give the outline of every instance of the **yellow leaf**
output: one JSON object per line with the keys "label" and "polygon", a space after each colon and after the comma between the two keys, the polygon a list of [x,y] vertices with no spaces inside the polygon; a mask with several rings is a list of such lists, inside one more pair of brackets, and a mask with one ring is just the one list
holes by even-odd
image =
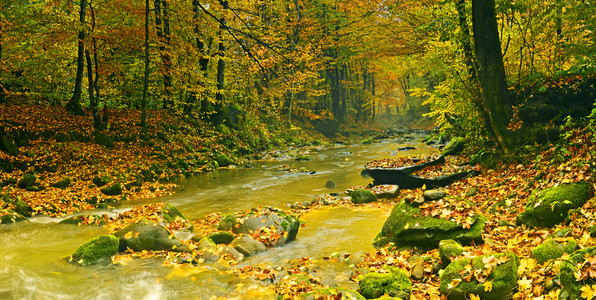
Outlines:
{"label": "yellow leaf", "polygon": [[588,300],[589,300],[593,299],[596,293],[596,285],[590,285],[592,286],[585,285],[587,286],[582,286],[580,289],[582,293],[581,292],[581,297],[585,298]]}
{"label": "yellow leaf", "polygon": [[484,291],[487,292],[491,292],[492,290],[493,284],[492,286],[492,281],[487,281],[483,284],[484,287]]}
{"label": "yellow leaf", "polygon": [[474,294],[470,294],[470,300],[481,300],[480,296],[478,296]]}

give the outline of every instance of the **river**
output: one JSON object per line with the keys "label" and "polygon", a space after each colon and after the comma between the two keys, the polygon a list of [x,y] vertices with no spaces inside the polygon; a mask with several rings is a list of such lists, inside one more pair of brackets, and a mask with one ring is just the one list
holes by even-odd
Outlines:
{"label": "river", "polygon": [[[228,272],[220,272],[209,267],[175,268],[164,266],[161,258],[137,259],[123,265],[101,265],[82,267],[70,264],[64,260],[80,245],[91,238],[107,233],[107,229],[99,227],[85,227],[57,224],[61,219],[38,217],[32,221],[0,226],[0,299],[208,299],[222,296],[239,299],[254,298],[248,295],[247,287],[257,284],[249,279],[241,279]],[[352,185],[366,185],[372,180],[359,175],[365,163],[378,158],[425,155],[437,151],[426,147],[416,140],[403,143],[389,139],[379,143],[331,147],[310,152],[311,161],[255,161],[252,168],[222,169],[187,180],[181,190],[174,195],[160,198],[122,202],[114,209],[106,212],[113,214],[143,203],[166,202],[173,204],[192,221],[212,212],[228,213],[259,206],[272,206],[284,208],[288,203],[310,201],[318,194],[343,191]],[[371,208],[330,207],[312,211],[300,217],[307,225],[298,232],[296,241],[247,259],[242,265],[259,263],[282,265],[291,259],[306,257],[317,259],[337,253],[350,253],[356,257],[373,248],[371,244],[390,212]],[[321,264],[322,275],[327,277],[348,272],[349,264]],[[315,174],[277,172],[276,167],[289,164],[316,171]],[[406,145],[416,146],[417,150],[397,152],[397,148]],[[325,187],[327,180],[332,180],[337,188],[330,189]],[[270,295],[262,298],[275,298]]]}

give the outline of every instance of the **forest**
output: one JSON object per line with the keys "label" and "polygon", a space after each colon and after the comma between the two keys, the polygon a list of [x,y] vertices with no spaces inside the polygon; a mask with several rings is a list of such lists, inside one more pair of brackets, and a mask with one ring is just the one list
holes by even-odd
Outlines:
{"label": "forest", "polygon": [[594,198],[596,163],[596,3],[592,0],[283,0],[0,0],[0,257],[0,299],[142,298],[151,299],[596,299],[596,219]]}

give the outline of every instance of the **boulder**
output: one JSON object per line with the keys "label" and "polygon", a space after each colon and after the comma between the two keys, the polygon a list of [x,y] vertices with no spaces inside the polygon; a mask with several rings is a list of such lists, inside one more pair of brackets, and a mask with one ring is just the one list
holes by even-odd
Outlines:
{"label": "boulder", "polygon": [[20,188],[26,189],[27,188],[33,186],[37,179],[37,178],[35,175],[31,174],[26,174],[18,181],[17,186]]}
{"label": "boulder", "polygon": [[242,235],[232,241],[230,245],[235,249],[246,257],[258,254],[258,253],[266,251],[266,247],[263,243],[258,241],[247,235]]}
{"label": "boulder", "polygon": [[532,251],[532,256],[539,264],[543,264],[548,261],[554,259],[560,258],[564,253],[573,253],[577,249],[578,245],[576,241],[572,238],[549,238],[538,246]]}
{"label": "boulder", "polygon": [[564,221],[567,217],[570,210],[581,207],[592,197],[593,192],[589,184],[584,181],[576,183],[563,184],[540,191],[533,194],[527,204],[525,210],[518,215],[516,219],[516,224],[519,225],[525,224],[529,227],[552,227]]}
{"label": "boulder", "polygon": [[198,250],[199,258],[203,260],[203,262],[214,262],[218,261],[218,260],[221,255],[221,253],[218,248],[216,244],[208,237],[203,237],[198,243]]}
{"label": "boulder", "polygon": [[447,194],[446,190],[444,189],[434,189],[430,190],[425,190],[423,193],[424,199],[432,201],[437,200],[444,198]]}
{"label": "boulder", "polygon": [[464,252],[464,248],[461,244],[454,240],[442,240],[439,244],[439,256],[443,265],[446,266],[451,263],[451,258],[460,255]]}
{"label": "boulder", "polygon": [[393,209],[383,226],[382,230],[377,236],[374,243],[375,247],[381,247],[390,242],[400,246],[424,246],[437,247],[440,241],[451,239],[466,244],[472,242],[481,242],[482,238],[481,234],[486,220],[482,215],[471,216],[470,228],[464,228],[463,225],[450,220],[422,215],[419,209],[407,204],[405,201],[400,201]]}
{"label": "boulder", "polygon": [[94,131],[94,137],[95,141],[97,144],[105,147],[111,149],[114,147],[114,139],[104,133],[96,131],[95,133]]}
{"label": "boulder", "polygon": [[175,239],[173,234],[162,226],[156,223],[144,219],[137,223],[130,224],[114,233],[114,235],[120,239],[119,250],[124,251],[129,248],[135,251],[150,250],[158,251],[163,250],[169,250],[177,252],[190,252],[190,249],[177,239]]}
{"label": "boulder", "polygon": [[305,294],[303,298],[306,299],[345,299],[362,300],[366,299],[362,295],[355,291],[346,288],[336,287],[330,287],[328,288],[320,288],[313,291]]}
{"label": "boulder", "polygon": [[336,186],[335,182],[331,180],[328,180],[325,185],[326,188],[331,189],[335,188]]}
{"label": "boulder", "polygon": [[351,201],[356,204],[369,203],[377,201],[377,197],[370,191],[363,189],[356,189],[350,193]]}
{"label": "boulder", "polygon": [[[445,268],[440,278],[440,290],[441,294],[446,295],[448,300],[460,300],[469,299],[470,295],[474,294],[482,299],[491,300],[496,300],[509,299],[513,293],[518,284],[517,270],[519,266],[519,258],[512,252],[498,254],[481,256],[473,258],[461,259],[453,262]],[[493,285],[491,289],[486,289],[484,283],[489,282]]]}
{"label": "boulder", "polygon": [[224,154],[219,154],[215,159],[215,160],[218,164],[219,167],[225,167],[229,165],[233,164],[233,162],[229,157]]}
{"label": "boulder", "polygon": [[465,146],[465,139],[460,137],[455,137],[457,138],[452,139],[447,146],[446,146],[441,154],[444,156],[453,155],[457,155],[462,152]]}
{"label": "boulder", "polygon": [[12,210],[8,209],[6,210],[0,209],[0,224],[10,224],[23,221],[29,221],[25,217],[18,213]]}
{"label": "boulder", "polygon": [[375,194],[378,199],[385,198],[395,198],[399,196],[400,192],[399,186],[397,185],[377,185],[372,188],[372,190]]}
{"label": "boulder", "polygon": [[61,224],[84,225],[91,225],[102,226],[107,224],[108,218],[106,215],[102,216],[98,215],[78,215],[80,216],[76,216],[70,217],[59,222]]}
{"label": "boulder", "polygon": [[405,299],[410,299],[411,288],[412,284],[407,274],[403,271],[397,268],[392,267],[388,267],[389,273],[371,273],[367,274],[360,280],[358,292],[367,299],[371,299],[378,298],[386,294],[390,296]]}
{"label": "boulder", "polygon": [[216,244],[229,244],[234,240],[234,236],[232,233],[223,231],[224,232],[219,232],[213,233],[207,236]]}
{"label": "boulder", "polygon": [[227,231],[231,230],[234,224],[235,220],[235,219],[234,215],[226,215],[220,222],[218,225],[217,229],[221,231]]}
{"label": "boulder", "polygon": [[102,188],[101,191],[104,194],[113,196],[122,194],[122,187],[120,183],[117,183],[110,186]]}
{"label": "boulder", "polygon": [[187,229],[192,232],[194,228],[194,226],[176,207],[171,204],[165,204],[161,211],[161,214],[163,218],[166,223],[172,223],[176,221],[177,219],[181,219],[187,222],[189,225]]}
{"label": "boulder", "polygon": [[119,239],[113,235],[104,235],[92,239],[88,241],[76,249],[76,251],[70,256],[70,261],[78,264],[83,265],[93,264],[103,260],[108,260],[114,255],[118,252],[119,246]]}
{"label": "boulder", "polygon": [[107,176],[100,177],[98,176],[99,177],[95,177],[92,179],[93,185],[94,183],[97,187],[101,187],[105,185],[111,181],[111,179]]}
{"label": "boulder", "polygon": [[[590,260],[596,253],[596,247],[590,247],[574,252],[569,259],[562,261],[560,268],[560,281],[562,288],[561,294],[566,293],[570,297],[567,299],[583,299],[581,289],[584,286],[591,286],[596,284],[596,280],[588,276],[583,280],[578,281],[575,276],[576,271],[580,275],[588,270],[588,268],[594,268],[595,266]],[[586,267],[578,270],[578,265]]]}
{"label": "boulder", "polygon": [[[237,234],[245,234],[247,235],[259,231],[265,231],[271,238],[266,241],[271,246],[282,245],[295,240],[301,222],[297,218],[285,213],[281,210],[269,207],[267,208],[263,208],[253,209],[247,213],[240,214],[236,214],[232,231]],[[278,236],[274,233],[280,234]]]}
{"label": "boulder", "polygon": [[18,198],[16,199],[18,199],[15,205],[15,207],[14,211],[26,217],[31,217],[33,212],[33,209],[26,203],[22,200]]}
{"label": "boulder", "polygon": [[51,186],[57,188],[64,189],[70,186],[71,185],[71,181],[70,177],[65,177],[65,178],[52,184]]}

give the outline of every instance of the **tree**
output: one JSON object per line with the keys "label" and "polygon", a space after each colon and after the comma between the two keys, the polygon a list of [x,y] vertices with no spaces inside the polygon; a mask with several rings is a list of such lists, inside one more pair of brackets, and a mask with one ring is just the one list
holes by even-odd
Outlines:
{"label": "tree", "polygon": [[505,153],[509,152],[509,145],[507,141],[507,126],[510,119],[510,115],[506,106],[509,104],[506,80],[495,10],[495,0],[472,0],[472,16],[474,37],[476,58],[479,66],[479,80],[481,87],[485,105],[490,122],[491,128],[497,143]]}
{"label": "tree", "polygon": [[74,89],[73,94],[67,105],[67,107],[72,113],[82,115],[83,113],[81,102],[82,82],[83,78],[85,55],[84,51],[85,49],[85,32],[86,20],[85,22],[86,14],[87,0],[81,0],[80,5],[79,19],[80,27],[78,35],[78,41],[77,64],[77,71],[75,79],[75,85]]}
{"label": "tree", "polygon": [[150,60],[149,55],[149,10],[150,12],[149,4],[149,0],[145,0],[145,16],[144,31],[145,35],[144,44],[144,80],[143,95],[141,105],[141,136],[146,137],[148,132],[147,119],[147,109],[148,95],[149,73],[149,64]]}

